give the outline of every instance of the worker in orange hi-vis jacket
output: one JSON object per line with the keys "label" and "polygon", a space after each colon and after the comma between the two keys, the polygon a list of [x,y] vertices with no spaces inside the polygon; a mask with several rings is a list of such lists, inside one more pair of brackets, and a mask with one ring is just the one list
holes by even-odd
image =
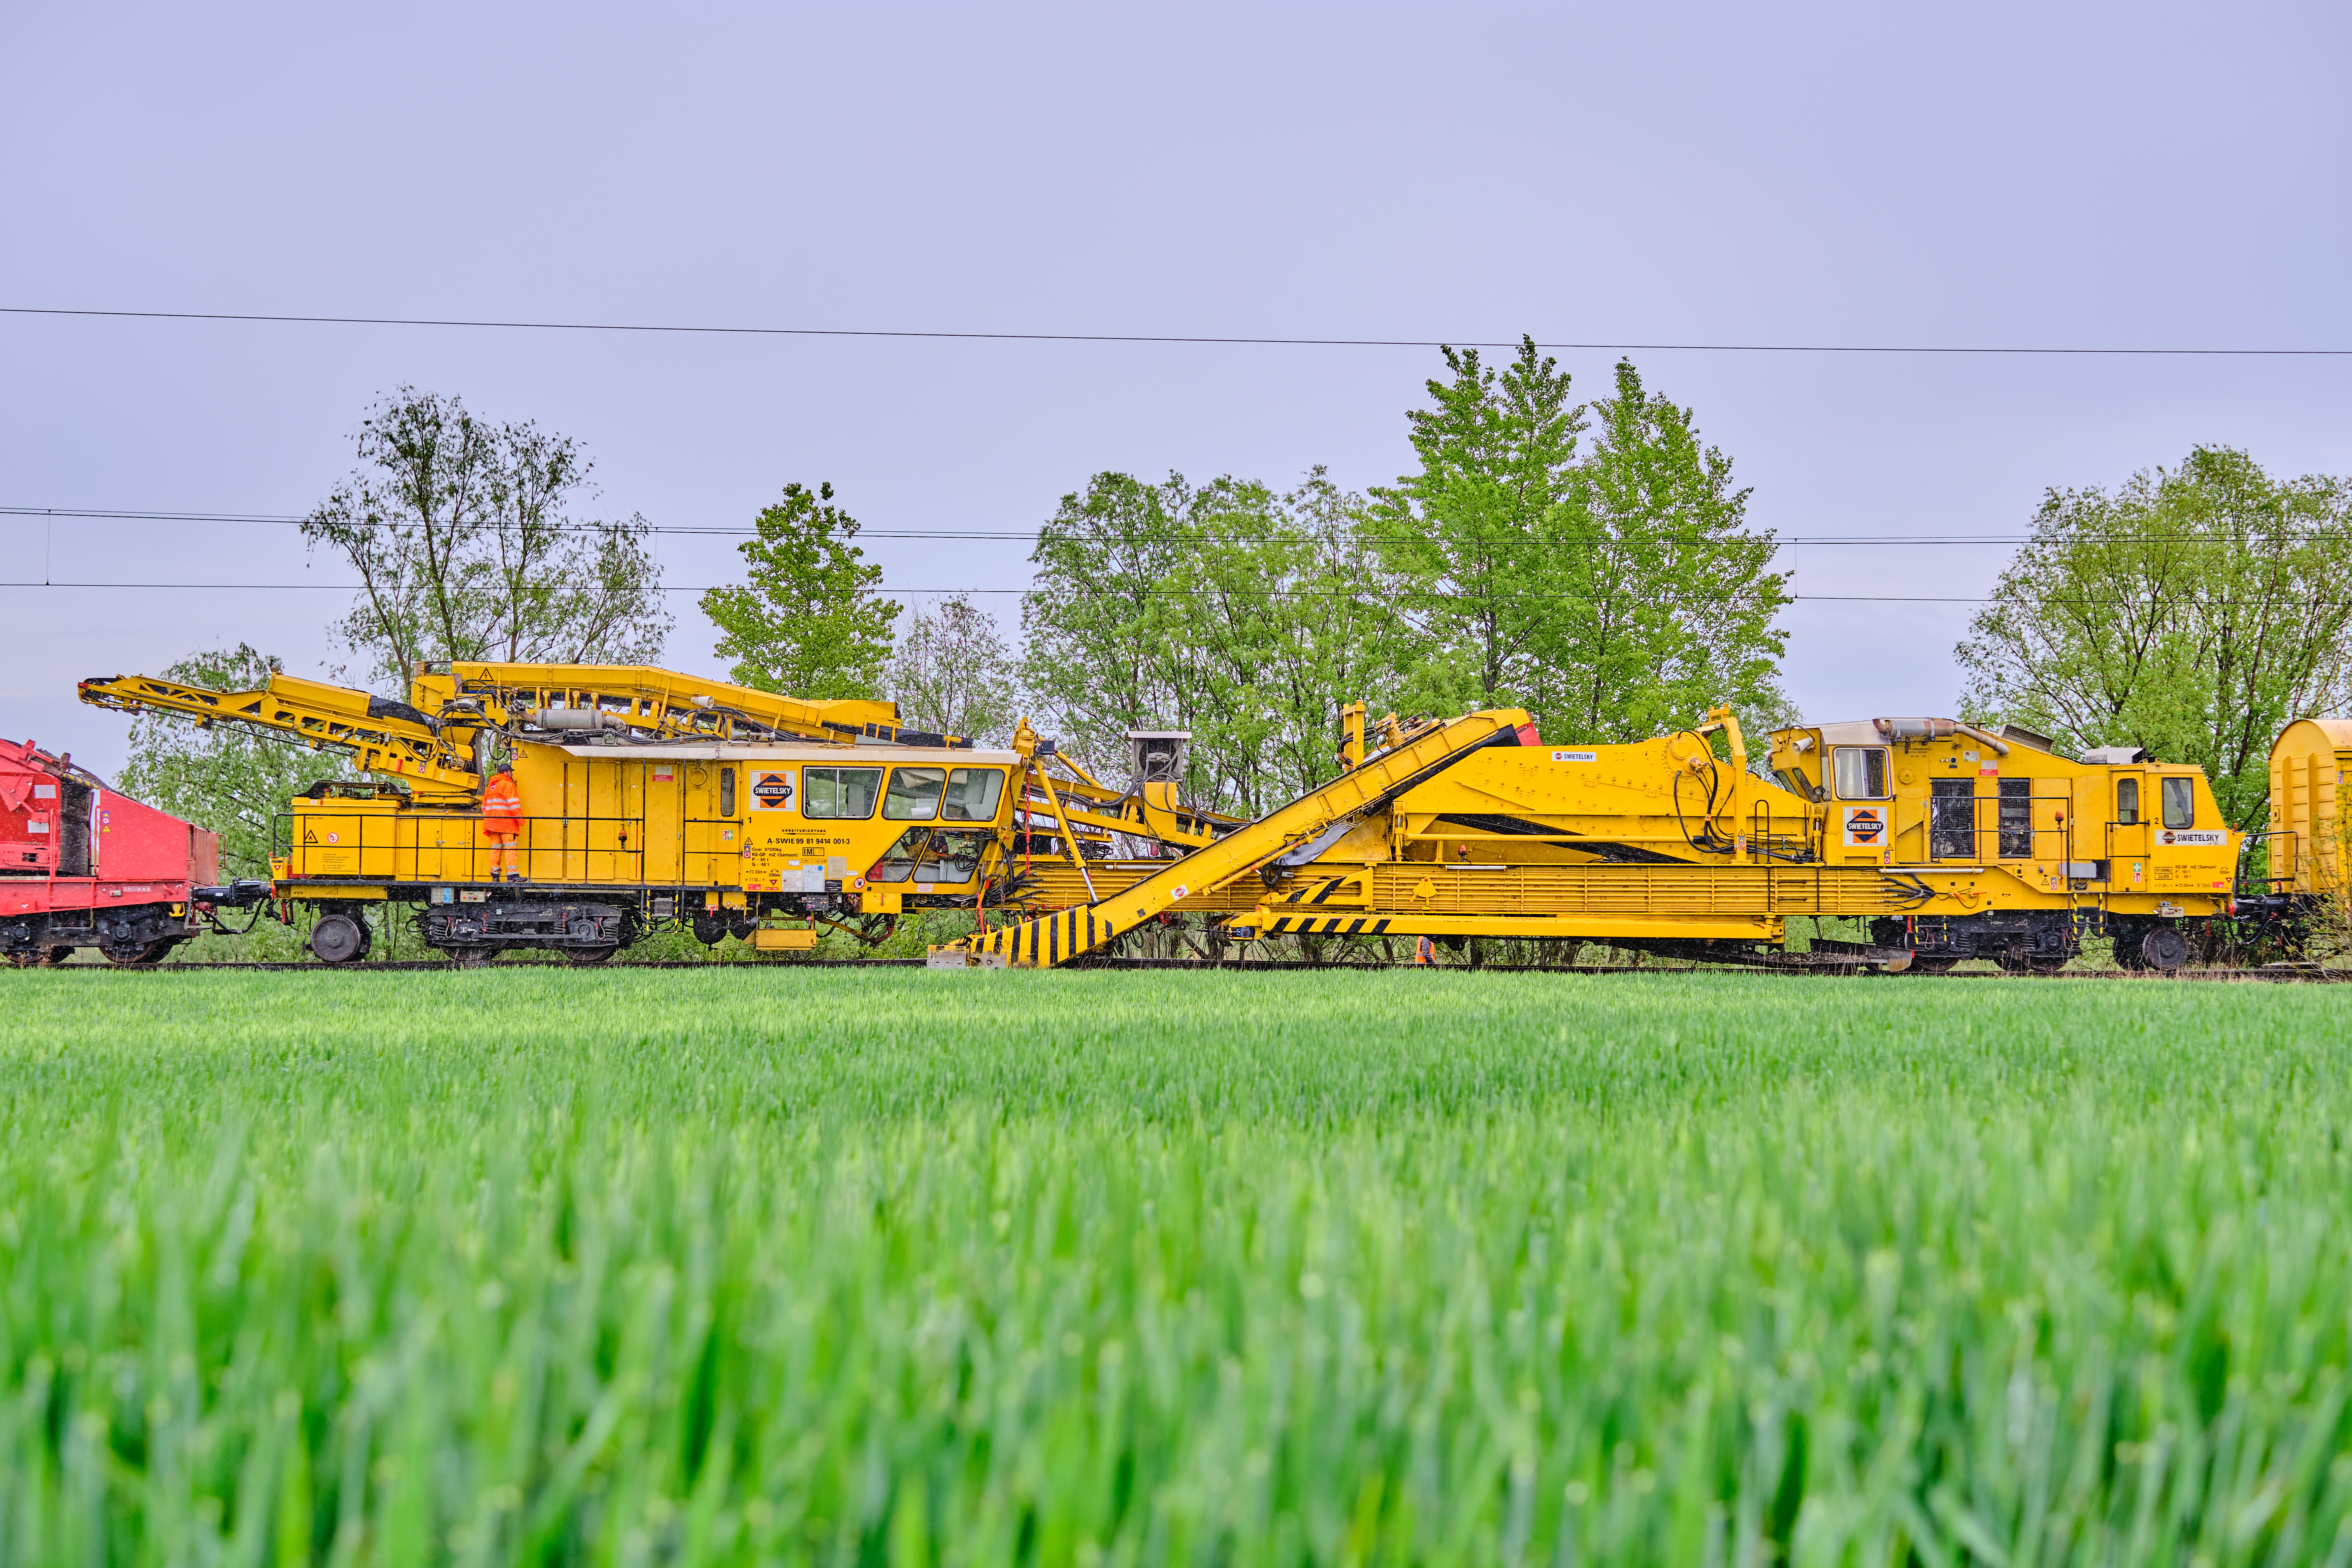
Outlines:
{"label": "worker in orange hi-vis jacket", "polygon": [[521,800],[509,764],[500,763],[484,788],[481,805],[483,831],[491,842],[491,881],[522,881],[518,865],[517,843],[523,826]]}

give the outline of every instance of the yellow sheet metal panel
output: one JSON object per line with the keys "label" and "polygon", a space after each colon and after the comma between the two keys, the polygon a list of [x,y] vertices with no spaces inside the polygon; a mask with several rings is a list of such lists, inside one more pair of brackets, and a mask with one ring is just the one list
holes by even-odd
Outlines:
{"label": "yellow sheet metal panel", "polygon": [[367,692],[278,673],[271,676],[268,689],[289,703],[325,712],[362,719],[368,716],[370,697]]}
{"label": "yellow sheet metal panel", "polygon": [[2345,892],[2352,859],[2346,815],[2339,808],[2347,770],[2352,770],[2352,719],[2309,719],[2288,725],[2275,742],[2271,754],[2269,875],[2279,889],[2311,895]]}
{"label": "yellow sheet metal panel", "polygon": [[[1905,889],[1872,868],[1829,867],[1589,865],[1570,867],[1464,868],[1392,863],[1371,868],[1365,902],[1384,912],[1526,917],[1587,914],[1746,918],[1804,914],[1862,915],[1896,912],[1908,906]],[[1293,900],[1267,899],[1265,908],[1293,908]]]}
{"label": "yellow sheet metal panel", "polygon": [[1695,734],[1678,733],[1631,744],[1496,748],[1473,755],[1405,794],[1396,805],[1402,837],[1443,860],[1579,863],[1623,853],[1701,863],[1725,856],[1743,863],[1759,842],[1798,852],[1811,845],[1817,814],[1811,803],[1777,784],[1736,772]]}

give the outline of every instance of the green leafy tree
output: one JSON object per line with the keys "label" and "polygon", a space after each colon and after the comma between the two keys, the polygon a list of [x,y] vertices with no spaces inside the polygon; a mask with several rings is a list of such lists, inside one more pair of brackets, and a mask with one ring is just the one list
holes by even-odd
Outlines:
{"label": "green leafy tree", "polygon": [[[222,721],[205,728],[199,721],[172,715],[144,714],[133,720],[128,760],[117,781],[123,793],[221,835],[221,873],[226,877],[266,876],[277,816],[287,810],[290,797],[318,780],[351,776],[341,756]],[[240,642],[235,648],[196,653],[170,666],[163,674],[172,681],[225,690],[257,690],[283,668],[279,660]]]}
{"label": "green leafy tree", "polygon": [[1691,412],[1648,390],[1631,363],[1618,364],[1611,396],[1589,406],[1570,404],[1570,377],[1525,340],[1512,363],[1496,372],[1470,352],[1444,351],[1452,380],[1428,383],[1433,406],[1407,414],[1421,470],[1374,494],[1362,523],[1386,576],[1381,587],[1398,607],[1401,637],[1381,657],[1402,668],[1407,700],[1431,711],[1512,704],[1528,708],[1545,734],[1564,741],[1622,743],[1696,722],[1710,706],[1727,701],[1748,721],[1765,726],[1790,716],[1776,674],[1786,640],[1774,623],[1790,598],[1771,533],[1748,525],[1747,491],[1733,485],[1730,458],[1701,440]]}
{"label": "green leafy tree", "polygon": [[1711,706],[1727,702],[1748,722],[1766,729],[1793,717],[1777,679],[1786,638],[1775,623],[1790,600],[1786,574],[1770,570],[1778,548],[1770,531],[1750,529],[1745,517],[1748,489],[1734,488],[1729,457],[1702,443],[1690,411],[1647,391],[1633,364],[1618,363],[1612,396],[1591,405],[1595,435],[1570,494],[1550,517],[1544,621],[1535,637],[1528,696],[1546,731],[1563,741],[1624,743],[1693,723]]}
{"label": "green leafy tree", "polygon": [[1203,800],[1245,815],[1259,815],[1337,774],[1339,710],[1350,700],[1393,703],[1398,674],[1391,658],[1395,622],[1381,587],[1380,567],[1359,536],[1363,498],[1341,491],[1319,467],[1296,489],[1280,495],[1260,482],[1222,479],[1193,494],[1183,553],[1167,585],[1182,656],[1177,670],[1190,693],[1195,769]]}
{"label": "green leafy tree", "polygon": [[812,700],[878,697],[901,605],[874,594],[883,574],[854,542],[860,525],[835,504],[829,482],[813,490],[794,481],[756,520],[757,536],[738,546],[749,567],[744,585],[709,589],[699,600],[702,612],[722,634],[715,648],[719,658],[734,660],[731,678],[740,684]]}
{"label": "green leafy tree", "polygon": [[1120,472],[1093,475],[1084,490],[1066,494],[1041,531],[1032,555],[1033,584],[1022,602],[1025,683],[1045,721],[1074,753],[1100,767],[1123,755],[1128,730],[1190,727],[1190,698],[1177,676],[1178,645],[1186,637],[1167,584],[1183,553],[1183,521],[1192,507],[1192,489],[1179,474],[1154,487]]}
{"label": "green leafy tree", "polygon": [[1525,338],[1515,359],[1499,372],[1483,363],[1476,350],[1442,350],[1452,379],[1426,383],[1433,406],[1407,412],[1420,471],[1372,493],[1367,523],[1397,590],[1396,609],[1419,645],[1407,689],[1422,708],[1447,712],[1526,701],[1545,684],[1541,663],[1554,616],[1559,518],[1577,498],[1576,447],[1585,418],[1570,402],[1570,378]]}
{"label": "green leafy tree", "polygon": [[1338,706],[1360,696],[1379,702],[1395,685],[1394,668],[1381,661],[1393,625],[1355,523],[1363,500],[1339,489],[1319,468],[1292,492],[1227,476],[1196,487],[1178,473],[1153,486],[1119,473],[1097,474],[1041,531],[1033,588],[1023,604],[1032,696],[1074,752],[1100,767],[1120,762],[1127,730],[1175,728],[1192,733],[1187,796],[1199,804],[1255,816],[1335,773]]}
{"label": "green leafy tree", "polygon": [[917,606],[898,641],[888,664],[887,687],[906,726],[1002,744],[1008,742],[1018,716],[1020,698],[1015,661],[992,616],[965,595],[952,595],[926,609]]}
{"label": "green leafy tree", "polygon": [[362,581],[359,598],[333,632],[359,662],[362,678],[401,695],[418,663],[472,660],[638,663],[656,658],[671,627],[645,519],[598,520],[579,515],[594,493],[591,460],[576,442],[530,424],[495,424],[474,416],[459,400],[406,388],[372,406],[356,440],[360,466],[303,521],[304,538],[341,554]]}
{"label": "green leafy tree", "polygon": [[2269,744],[2285,722],[2352,704],[2352,537],[2347,481],[2316,474],[2281,482],[2236,448],[2198,447],[2176,470],[2140,471],[2112,494],[2095,488],[2047,492],[2031,532],[1955,653],[1968,678],[1962,712],[1975,721],[2021,722],[2074,748],[2126,743],[2204,768],[2231,823],[2258,826],[2266,814]]}

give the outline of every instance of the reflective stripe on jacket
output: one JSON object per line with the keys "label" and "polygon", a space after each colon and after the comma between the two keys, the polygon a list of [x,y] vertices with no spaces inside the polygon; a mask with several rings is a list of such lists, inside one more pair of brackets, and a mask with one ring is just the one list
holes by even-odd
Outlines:
{"label": "reflective stripe on jacket", "polygon": [[521,803],[519,792],[509,775],[496,774],[485,788],[481,805],[484,830],[490,833],[519,834],[522,827]]}

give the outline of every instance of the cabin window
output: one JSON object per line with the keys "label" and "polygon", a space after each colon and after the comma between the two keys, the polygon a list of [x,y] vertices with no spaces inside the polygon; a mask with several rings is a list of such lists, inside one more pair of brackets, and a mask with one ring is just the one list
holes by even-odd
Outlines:
{"label": "cabin window", "polygon": [[1975,856],[1975,787],[1974,779],[1934,779],[1930,781],[1930,858],[1937,859],[1973,859]]}
{"label": "cabin window", "polygon": [[2163,826],[2168,828],[2186,829],[2195,826],[2195,811],[2193,780],[2187,777],[2168,777],[2161,781]]}
{"label": "cabin window", "polygon": [[972,881],[990,837],[985,833],[944,831],[923,827],[909,828],[866,873],[866,880],[877,883],[923,882],[943,885],[963,885]]}
{"label": "cabin window", "polygon": [[1835,792],[1843,800],[1873,800],[1887,798],[1887,750],[1882,747],[1837,747],[1832,752]]}
{"label": "cabin window", "polygon": [[2134,776],[2117,779],[2116,785],[2116,820],[2118,826],[2135,826],[2140,822],[2140,787],[2138,779]]}
{"label": "cabin window", "polygon": [[883,769],[877,767],[810,766],[803,770],[803,814],[809,818],[863,820],[872,817],[880,791]]}
{"label": "cabin window", "polygon": [[721,767],[719,771],[719,812],[721,816],[732,818],[736,812],[736,775],[733,767]]}
{"label": "cabin window", "polygon": [[2032,813],[2032,780],[2004,778],[2000,781],[1999,796],[1998,846],[2000,857],[2010,858],[2030,858],[2033,851]]}
{"label": "cabin window", "polygon": [[946,770],[933,767],[900,767],[894,769],[883,810],[884,817],[894,820],[929,821],[938,817]]}
{"label": "cabin window", "polygon": [[1003,771],[991,768],[957,768],[950,773],[945,793],[945,819],[950,821],[992,822],[996,816],[1003,785]]}

